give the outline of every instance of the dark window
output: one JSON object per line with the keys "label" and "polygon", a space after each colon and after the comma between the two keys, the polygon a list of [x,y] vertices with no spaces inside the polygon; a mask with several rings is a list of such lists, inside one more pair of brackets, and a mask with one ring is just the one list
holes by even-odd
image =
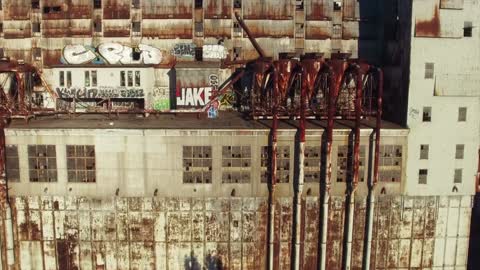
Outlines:
{"label": "dark window", "polygon": [[251,150],[250,146],[222,146],[222,183],[249,183],[251,178]]}
{"label": "dark window", "polygon": [[3,23],[0,22],[0,33],[4,32],[3,31]]}
{"label": "dark window", "polygon": [[65,73],[64,71],[60,71],[59,74],[59,85],[63,87],[64,85],[65,87]]}
{"label": "dark window", "polygon": [[202,8],[203,6],[203,0],[195,0],[195,8]]}
{"label": "dark window", "polygon": [[37,47],[33,48],[32,47],[32,52],[34,60],[40,60],[42,56],[42,49]]}
{"label": "dark window", "polygon": [[334,1],[333,6],[333,10],[336,11],[341,11],[342,7],[342,2],[340,1]]}
{"label": "dark window", "polygon": [[212,183],[212,146],[183,146],[183,183]]}
{"label": "dark window", "polygon": [[434,63],[425,63],[425,74],[424,78],[427,79],[432,79],[434,76]]}
{"label": "dark window", "polygon": [[32,9],[39,9],[40,7],[40,0],[32,0],[31,3]]}
{"label": "dark window", "polygon": [[32,32],[37,33],[41,32],[40,31],[40,23],[38,22],[33,22],[32,25]]}
{"label": "dark window", "polygon": [[94,31],[97,32],[101,32],[102,30],[102,24],[101,20],[98,20],[98,19],[93,22]]}
{"label": "dark window", "polygon": [[295,2],[296,8],[296,10],[304,10],[304,1],[302,0],[298,0]]}
{"label": "dark window", "polygon": [[17,145],[6,145],[5,153],[6,161],[5,167],[6,173],[6,177],[7,181],[19,181],[20,177],[19,170],[19,162],[18,149]]}
{"label": "dark window", "polygon": [[132,31],[135,32],[141,32],[141,22],[139,21],[134,21],[136,22],[132,22]]}
{"label": "dark window", "polygon": [[95,169],[95,151],[93,145],[67,145],[66,149],[67,151],[67,162],[68,182],[96,182]]}
{"label": "dark window", "polygon": [[467,108],[465,107],[460,107],[458,110],[458,121],[461,122],[465,122],[467,117]]}
{"label": "dark window", "polygon": [[3,2],[0,0],[0,10],[4,9],[2,8]]}
{"label": "dark window", "polygon": [[101,9],[102,7],[102,1],[100,0],[93,0],[94,9]]}
{"label": "dark window", "polygon": [[320,180],[320,173],[321,159],[320,161],[321,150],[320,146],[305,146],[304,155],[305,156],[304,163],[304,176],[305,182],[319,182]]}
{"label": "dark window", "polygon": [[462,183],[462,171],[464,170],[460,169],[455,169],[454,174],[454,183]]}
{"label": "dark window", "polygon": [[431,107],[423,107],[423,111],[422,120],[424,122],[431,122],[431,116],[432,112],[431,111]]}
{"label": "dark window", "polygon": [[201,47],[196,47],[195,50],[195,60],[198,61],[203,61],[203,48]]}
{"label": "dark window", "polygon": [[138,9],[140,8],[140,0],[132,0],[132,4],[133,8]]}
{"label": "dark window", "polygon": [[92,86],[97,86],[97,71],[91,71],[91,78]]}
{"label": "dark window", "polygon": [[456,147],[455,155],[455,159],[463,159],[464,157],[464,144],[457,144]]}
{"label": "dark window", "polygon": [[0,57],[4,57],[4,49],[2,48],[0,48]]}
{"label": "dark window", "polygon": [[465,23],[464,21],[464,26],[463,31],[464,29],[463,36],[466,37],[472,37],[472,32],[473,28],[472,23],[471,21],[466,21]]}
{"label": "dark window", "polygon": [[234,47],[233,50],[233,54],[234,60],[238,59],[242,57],[242,48],[240,47]]}
{"label": "dark window", "polygon": [[195,35],[197,36],[201,36],[199,37],[203,36],[203,22],[196,22],[195,25]]}
{"label": "dark window", "polygon": [[242,0],[234,0],[234,8],[242,8]]}
{"label": "dark window", "polygon": [[120,86],[126,86],[126,80],[125,71],[120,71]]}
{"label": "dark window", "polygon": [[71,71],[67,71],[66,74],[67,72],[67,80],[66,85],[67,87],[71,87],[72,85],[72,78]]}
{"label": "dark window", "polygon": [[57,180],[56,152],[54,145],[28,145],[29,169],[29,177],[31,182],[56,182]]}
{"label": "dark window", "polygon": [[90,71],[86,71],[84,72],[85,74],[85,87],[90,87]]}
{"label": "dark window", "polygon": [[43,13],[45,14],[54,13],[58,13],[62,11],[61,6],[54,6],[50,7],[48,6],[44,6],[43,9]]}
{"label": "dark window", "polygon": [[426,169],[419,169],[419,176],[418,183],[421,184],[427,184],[427,182],[428,170]]}
{"label": "dark window", "polygon": [[[290,150],[289,146],[277,146],[277,166],[276,170],[277,182],[282,183],[289,183],[290,165]],[[269,169],[270,171],[270,162],[271,158],[269,157],[270,151],[269,146],[263,146],[261,150],[261,183],[268,183],[270,178]]]}
{"label": "dark window", "polygon": [[141,84],[141,82],[140,71],[135,71],[135,86],[140,86]]}
{"label": "dark window", "polygon": [[423,144],[421,145],[420,146],[420,159],[428,159],[429,157],[429,145],[427,144]]}
{"label": "dark window", "polygon": [[133,71],[128,71],[127,74],[127,84],[129,87],[133,86]]}

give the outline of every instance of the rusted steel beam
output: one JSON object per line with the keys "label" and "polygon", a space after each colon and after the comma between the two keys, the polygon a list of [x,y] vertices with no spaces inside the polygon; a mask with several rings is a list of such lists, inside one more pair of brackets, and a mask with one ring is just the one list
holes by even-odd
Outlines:
{"label": "rusted steel beam", "polygon": [[235,12],[235,16],[239,24],[242,28],[247,34],[247,36],[250,41],[261,58],[265,57],[265,53],[253,36],[250,30],[246,25],[243,20],[240,16],[238,12]]}
{"label": "rusted steel beam", "polygon": [[241,70],[236,76],[231,79],[230,80],[229,82],[220,89],[217,92],[213,97],[212,96],[205,106],[202,109],[202,111],[206,111],[212,103],[213,102],[217,100],[218,98],[219,97],[225,94],[228,89],[234,84],[244,75],[245,71],[243,70]]}

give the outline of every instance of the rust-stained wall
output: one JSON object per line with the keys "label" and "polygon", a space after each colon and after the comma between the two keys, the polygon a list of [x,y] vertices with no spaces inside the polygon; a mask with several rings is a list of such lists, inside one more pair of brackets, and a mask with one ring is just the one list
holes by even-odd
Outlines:
{"label": "rust-stained wall", "polygon": [[142,17],[145,19],[164,19],[168,18],[177,19],[191,19],[193,16],[193,8],[192,1],[186,0],[164,0],[160,1],[154,0],[143,0],[142,3]]}
{"label": "rust-stained wall", "polygon": [[[101,200],[84,197],[60,196],[40,196],[18,197],[11,197],[14,221],[15,249],[19,269],[184,269],[186,264],[198,267],[190,269],[262,269],[266,266],[267,197],[232,198],[207,198],[113,197]],[[437,267],[465,267],[471,200],[469,196],[432,197],[380,196],[376,204],[374,215],[371,269],[431,269]],[[301,259],[303,270],[317,269],[319,201],[317,197],[306,196],[302,201]],[[276,199],[274,269],[290,269],[293,199],[284,197]],[[330,204],[329,226],[327,248],[327,269],[341,269],[343,240],[344,208],[344,197],[332,197]],[[358,196],[356,204],[352,256],[352,269],[360,269],[363,262],[363,236],[365,227],[366,199]],[[223,268],[211,268],[215,263]]]}

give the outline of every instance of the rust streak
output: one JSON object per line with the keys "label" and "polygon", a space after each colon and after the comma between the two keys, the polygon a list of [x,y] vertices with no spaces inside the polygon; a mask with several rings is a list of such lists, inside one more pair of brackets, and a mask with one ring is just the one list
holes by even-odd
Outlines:
{"label": "rust streak", "polygon": [[439,10],[438,6],[435,6],[435,9],[433,17],[429,20],[420,20],[416,21],[415,28],[415,36],[424,37],[439,37],[440,35],[440,25]]}

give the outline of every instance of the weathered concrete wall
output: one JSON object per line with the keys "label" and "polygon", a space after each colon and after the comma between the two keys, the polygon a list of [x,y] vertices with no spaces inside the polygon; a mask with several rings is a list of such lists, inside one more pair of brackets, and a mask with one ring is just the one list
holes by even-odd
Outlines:
{"label": "weathered concrete wall", "polygon": [[[113,197],[101,199],[67,196],[19,196],[11,198],[13,212],[16,264],[19,269],[183,269],[261,269],[265,267],[266,254],[267,200],[263,197],[238,198],[234,197],[171,198],[151,197]],[[371,269],[466,269],[466,260],[471,208],[471,196],[418,197],[398,196],[379,196],[375,206],[371,263]],[[306,196],[302,210],[301,259],[303,269],[317,269],[319,202],[318,197]],[[275,269],[290,269],[293,206],[291,197],[277,198],[275,221]],[[330,200],[328,243],[327,248],[327,269],[341,269],[344,234],[343,228],[345,213],[344,197],[336,196]],[[358,196],[356,204],[353,245],[352,269],[362,269],[366,211],[366,199]]]}

